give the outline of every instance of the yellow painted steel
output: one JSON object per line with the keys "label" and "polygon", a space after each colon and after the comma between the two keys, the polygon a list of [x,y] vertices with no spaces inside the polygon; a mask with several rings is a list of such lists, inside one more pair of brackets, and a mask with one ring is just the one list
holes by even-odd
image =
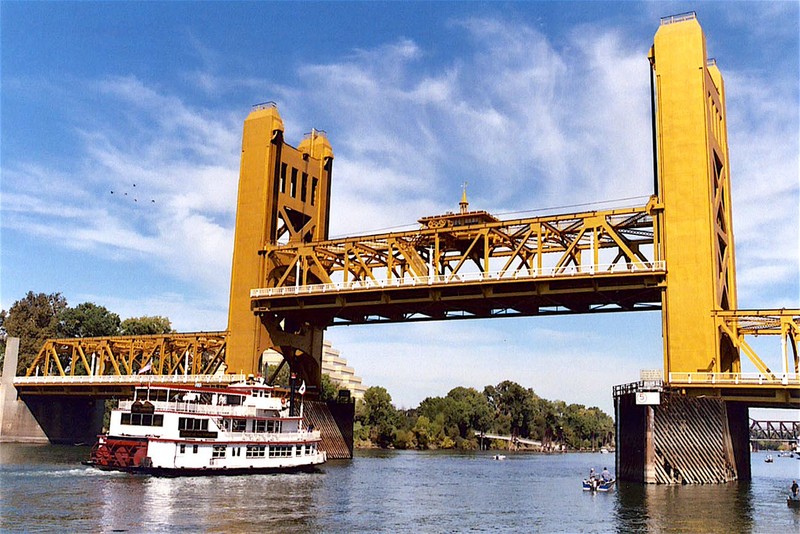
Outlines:
{"label": "yellow painted steel", "polygon": [[139,336],[124,336],[52,339],[47,340],[27,371],[25,376],[102,376],[106,375],[121,376],[142,374],[151,375],[210,375],[224,370],[227,332],[204,332],[187,334],[170,334]]}
{"label": "yellow painted steel", "polygon": [[321,326],[342,323],[389,322],[464,317],[494,317],[502,315],[535,315],[640,309],[652,309],[661,302],[665,265],[655,254],[654,230],[660,210],[653,198],[644,206],[500,221],[485,212],[476,211],[421,218],[421,229],[272,247],[263,251],[270,271],[284,274],[267,280],[268,286],[252,290],[253,310],[306,320]]}
{"label": "yellow painted steel", "polygon": [[[280,341],[275,339],[282,329],[276,324],[267,324],[250,310],[250,290],[276,275],[275,270],[266,266],[263,251],[284,243],[301,243],[326,239],[328,234],[331,177],[333,154],[330,144],[322,132],[314,131],[295,148],[285,143],[283,122],[274,104],[257,105],[244,122],[236,222],[232,268],[228,326],[228,368],[233,372],[258,372],[261,353],[268,348],[280,349]],[[312,343],[305,348],[319,353],[317,359],[321,358],[322,341],[321,332],[317,332]]]}
{"label": "yellow painted steel", "polygon": [[695,17],[691,14],[677,18],[664,19],[656,34],[650,57],[656,80],[656,111],[658,174],[658,195],[664,209],[660,232],[660,248],[668,268],[663,304],[664,362],[666,372],[696,372],[735,373],[741,370],[738,349],[729,334],[717,324],[714,313],[737,307],[730,190],[724,83],[715,63],[707,58],[704,34]]}

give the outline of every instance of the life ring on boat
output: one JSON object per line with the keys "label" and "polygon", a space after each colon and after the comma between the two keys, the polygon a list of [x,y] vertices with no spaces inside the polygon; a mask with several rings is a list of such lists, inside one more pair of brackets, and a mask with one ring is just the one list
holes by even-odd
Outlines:
{"label": "life ring on boat", "polygon": [[287,402],[286,398],[282,396],[281,401],[282,406],[285,406]]}

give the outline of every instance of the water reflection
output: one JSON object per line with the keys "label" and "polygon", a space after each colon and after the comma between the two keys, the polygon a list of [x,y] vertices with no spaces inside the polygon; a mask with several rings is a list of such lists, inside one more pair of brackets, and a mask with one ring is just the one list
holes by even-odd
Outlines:
{"label": "water reflection", "polygon": [[732,483],[720,485],[696,485],[674,486],[629,484],[621,483],[617,490],[617,501],[615,511],[618,532],[752,532],[754,525],[753,518],[754,514],[753,497],[750,484],[744,483]]}

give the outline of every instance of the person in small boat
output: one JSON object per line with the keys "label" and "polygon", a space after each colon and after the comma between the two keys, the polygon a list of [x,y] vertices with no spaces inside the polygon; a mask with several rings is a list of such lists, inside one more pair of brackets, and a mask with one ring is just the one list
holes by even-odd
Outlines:
{"label": "person in small boat", "polygon": [[604,482],[609,482],[613,478],[611,474],[608,469],[605,466],[602,472],[601,476]]}
{"label": "person in small boat", "polygon": [[597,476],[594,468],[592,467],[590,470],[590,471],[588,479],[590,481],[596,478],[596,476]]}
{"label": "person in small boat", "polygon": [[800,490],[800,485],[799,487],[795,479],[793,482],[790,489],[791,489],[791,494],[793,499],[797,499],[800,498],[800,496],[798,493]]}

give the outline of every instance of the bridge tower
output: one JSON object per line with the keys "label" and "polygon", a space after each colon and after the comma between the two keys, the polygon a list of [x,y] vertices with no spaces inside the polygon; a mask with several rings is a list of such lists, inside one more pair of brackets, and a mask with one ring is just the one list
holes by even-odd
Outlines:
{"label": "bridge tower", "polygon": [[667,286],[662,299],[665,372],[701,372],[726,373],[740,372],[739,351],[717,322],[713,312],[737,309],[724,83],[714,60],[707,60],[705,36],[696,18],[692,15],[663,18],[649,56],[655,78],[657,145],[657,194],[663,210],[659,229],[660,254],[667,264]]}
{"label": "bridge tower", "polygon": [[291,324],[270,313],[253,314],[250,302],[250,292],[253,288],[274,286],[278,280],[295,285],[304,285],[314,280],[298,280],[297,275],[301,270],[298,262],[281,265],[264,261],[271,249],[282,244],[299,244],[328,239],[331,178],[333,151],[323,132],[314,130],[295,148],[285,143],[283,122],[275,105],[268,103],[255,106],[244,123],[231,281],[226,362],[229,372],[256,373],[260,371],[260,358],[265,349],[276,349],[294,370],[312,386],[320,384],[323,327],[307,324]]}
{"label": "bridge tower", "polygon": [[[662,293],[662,319],[665,377],[670,384],[673,374],[709,373],[715,376],[741,374],[740,351],[718,314],[737,308],[724,82],[714,60],[707,59],[705,36],[693,12],[662,19],[649,55],[652,69],[656,165],[656,187],[661,216],[657,218],[656,245],[667,266],[666,285]],[[623,386],[614,389],[617,431],[617,474],[621,479],[654,483],[703,483],[750,479],[748,413],[746,404],[727,401],[718,396],[691,396],[673,388],[660,392],[626,391]]]}

